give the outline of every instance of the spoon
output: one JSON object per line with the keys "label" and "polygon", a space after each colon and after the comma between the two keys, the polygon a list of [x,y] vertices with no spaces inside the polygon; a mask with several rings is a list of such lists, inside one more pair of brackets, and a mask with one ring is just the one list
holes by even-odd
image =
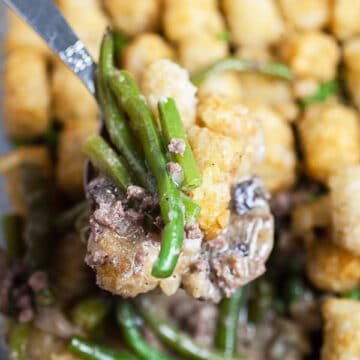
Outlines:
{"label": "spoon", "polygon": [[32,28],[47,44],[59,58],[83,83],[91,94],[95,97],[94,73],[96,69],[96,65],[82,41],[77,36],[52,0],[2,0],[8,6]]}

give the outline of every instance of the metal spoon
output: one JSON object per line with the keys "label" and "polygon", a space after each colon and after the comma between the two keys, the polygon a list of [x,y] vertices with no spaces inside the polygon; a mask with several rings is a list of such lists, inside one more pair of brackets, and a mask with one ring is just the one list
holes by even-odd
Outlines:
{"label": "metal spoon", "polygon": [[44,40],[53,51],[62,61],[84,84],[91,94],[95,97],[94,73],[96,68],[96,65],[88,51],[81,40],[76,35],[59,10],[52,0],[3,0],[5,4],[9,6],[19,16]]}

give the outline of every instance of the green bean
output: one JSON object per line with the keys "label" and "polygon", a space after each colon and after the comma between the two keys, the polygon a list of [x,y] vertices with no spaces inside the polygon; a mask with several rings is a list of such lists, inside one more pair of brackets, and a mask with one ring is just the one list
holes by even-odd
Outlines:
{"label": "green bean", "polygon": [[117,321],[123,332],[123,335],[127,344],[141,359],[148,360],[169,360],[170,358],[161,353],[156,349],[150,346],[146,341],[141,335],[137,327],[137,318],[132,305],[127,301],[123,301],[118,304],[116,313]]}
{"label": "green bean", "polygon": [[241,307],[244,302],[245,294],[244,288],[240,288],[235,292],[231,298],[226,298],[222,300],[219,304],[219,315],[216,333],[215,338],[215,343],[218,348],[224,352],[224,359],[231,359],[236,350],[237,334],[239,318],[239,312]]}
{"label": "green bean", "polygon": [[349,291],[342,294],[342,297],[355,300],[359,300],[360,302],[360,287],[358,287],[354,289]]}
{"label": "green bean", "polygon": [[197,223],[201,211],[201,207],[191,199],[183,193],[181,193],[180,195],[184,206],[185,216],[185,220],[186,224],[193,223]]}
{"label": "green bean", "polygon": [[114,45],[115,60],[119,62],[124,49],[128,45],[129,41],[128,37],[118,31],[114,31],[113,33]]}
{"label": "green bean", "polygon": [[310,104],[323,102],[328,99],[331,95],[333,95],[337,92],[339,88],[339,84],[338,80],[330,80],[319,85],[318,89],[317,90],[314,94],[309,96],[305,98],[300,101],[300,104],[302,108],[306,108]]}
{"label": "green bean", "polygon": [[136,360],[137,358],[127,352],[122,352],[116,351],[89,341],[85,339],[76,336],[71,338],[69,349],[75,354],[86,360]]}
{"label": "green bean", "polygon": [[101,136],[97,135],[93,135],[88,138],[83,146],[83,152],[88,158],[96,169],[100,172],[112,179],[115,183],[122,191],[126,192],[127,187],[133,184],[132,178],[129,172],[123,159],[115,153],[115,152],[109,145]]}
{"label": "green bean", "polygon": [[180,198],[180,191],[176,187],[166,170],[167,159],[162,149],[162,142],[152,114],[150,110],[147,106],[136,84],[129,74],[123,70],[110,77],[110,84],[115,95],[120,103],[127,113],[137,132],[143,148],[146,160],[156,180],[160,198],[160,208],[165,226],[162,233],[161,247],[159,256],[152,270],[152,275],[159,278],[165,278],[171,276],[176,265],[181,249],[184,237],[184,226],[183,205]]}
{"label": "green bean", "polygon": [[10,357],[11,359],[22,360],[27,360],[28,356],[29,338],[31,330],[31,326],[28,324],[13,323],[10,327],[9,341]]}
{"label": "green bean", "polygon": [[288,80],[290,80],[294,77],[290,68],[284,64],[278,63],[264,63],[264,64],[251,60],[242,59],[230,57],[218,61],[194,74],[191,78],[192,82],[197,86],[209,76],[226,71],[231,70],[241,71],[246,72],[253,71],[272,76],[282,78]]}
{"label": "green bean", "polygon": [[85,299],[84,299],[76,304],[71,311],[72,319],[75,324],[80,325],[84,329],[89,332],[93,331],[94,329],[98,327],[109,313],[111,306],[111,302],[107,299],[100,297],[90,297]]}
{"label": "green bean", "polygon": [[96,83],[97,95],[99,99],[107,131],[114,146],[124,157],[139,182],[139,184],[153,192],[155,191],[155,183],[153,178],[147,169],[138,148],[135,143],[133,136],[123,113],[117,105],[112,93],[105,80],[114,72],[114,38],[112,33],[105,33],[101,46],[99,62],[99,69],[96,78]]}
{"label": "green bean", "polygon": [[202,182],[202,178],[194,157],[179,113],[173,98],[167,98],[158,103],[158,109],[160,117],[162,131],[167,145],[174,139],[179,139],[185,143],[185,149],[183,154],[179,154],[170,152],[170,156],[173,161],[179,163],[182,168],[184,176],[184,180],[180,187],[185,191],[193,189],[200,186]]}
{"label": "green bean", "polygon": [[17,258],[19,258],[22,254],[23,249],[22,228],[23,222],[21,216],[14,214],[8,214],[3,216],[2,223],[4,235],[5,248],[8,261],[13,262]]}
{"label": "green bean", "polygon": [[51,196],[49,189],[49,179],[42,167],[34,164],[23,164],[20,168],[22,191],[24,195],[24,199],[27,210],[27,219],[24,231],[24,236],[27,249],[26,256],[33,269],[37,269],[44,268],[48,265],[50,245],[52,237],[52,225]]}
{"label": "green bean", "polygon": [[[163,319],[153,310],[149,300],[144,297],[141,297],[138,303],[140,313],[148,327],[166,344],[177,353],[188,359],[197,360],[224,360],[223,354],[200,345],[193,341],[189,336],[177,329],[167,321]],[[244,360],[245,358],[239,354],[230,358],[233,360]]]}

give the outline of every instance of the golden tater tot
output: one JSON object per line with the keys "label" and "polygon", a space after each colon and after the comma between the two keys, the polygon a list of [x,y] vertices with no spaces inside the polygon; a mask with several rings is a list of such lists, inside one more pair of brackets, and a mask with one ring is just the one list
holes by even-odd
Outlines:
{"label": "golden tater tot", "polygon": [[233,174],[239,165],[242,155],[246,149],[246,144],[243,139],[236,139],[228,137],[203,127],[193,126],[188,132],[190,143],[196,160],[200,170],[204,170],[209,167],[213,166],[217,167],[226,174]]}
{"label": "golden tater tot", "polygon": [[6,52],[10,52],[19,48],[24,48],[22,47],[30,48],[34,51],[36,51],[45,55],[50,55],[50,50],[43,40],[23,21],[16,14],[9,10],[7,13],[8,26],[8,30],[4,46]]}
{"label": "golden tater tot", "polygon": [[196,35],[183,39],[179,43],[179,57],[181,65],[185,67],[190,73],[200,70],[205,67],[216,61],[226,57],[228,54],[228,47],[227,43],[216,37],[205,34],[203,35]]}
{"label": "golden tater tot", "polygon": [[54,113],[58,120],[64,123],[71,121],[74,119],[95,119],[98,115],[98,106],[95,100],[80,80],[64,65],[58,62],[54,66],[52,77],[52,90]]}
{"label": "golden tater tot", "polygon": [[164,6],[163,23],[166,36],[172,41],[177,42],[181,40],[185,41],[193,36],[200,35],[205,35],[216,38],[225,30],[224,23],[217,7],[217,2],[214,0],[199,0],[195,1],[191,0],[164,0]]}
{"label": "golden tater tot", "polygon": [[360,256],[360,187],[360,165],[340,168],[329,180],[332,211],[333,230],[334,232],[333,239],[336,244]]}
{"label": "golden tater tot", "polygon": [[322,307],[322,313],[325,321],[324,330],[324,340],[321,355],[321,360],[345,360],[360,359],[360,339],[358,335],[360,332],[360,302],[355,300],[345,299],[331,298],[326,300]]}
{"label": "golden tater tot", "polygon": [[114,26],[119,30],[125,34],[132,36],[142,32],[156,30],[159,24],[160,0],[134,0],[130,1],[126,0],[103,0],[103,4],[112,19]]}
{"label": "golden tater tot", "polygon": [[308,107],[299,123],[299,134],[304,156],[305,164],[308,175],[322,182],[326,182],[331,174],[335,172],[340,167],[359,163],[360,155],[360,144],[359,142],[360,134],[358,113],[351,108],[337,103],[326,103],[322,104],[315,104]]}
{"label": "golden tater tot", "polygon": [[242,98],[242,87],[236,72],[232,71],[228,71],[221,73],[212,75],[207,77],[199,86],[198,91],[198,95],[199,99],[206,98],[210,96],[217,96],[229,98],[228,99],[233,102],[241,102]]}
{"label": "golden tater tot", "polygon": [[337,67],[340,57],[340,51],[335,39],[331,36],[319,31],[311,31],[290,36],[284,44],[282,50],[283,56],[290,66],[294,73],[296,75],[300,77],[312,77],[320,81],[332,80],[336,75]]}
{"label": "golden tater tot", "polygon": [[312,30],[319,29],[323,27],[328,23],[330,16],[330,8],[328,0],[279,0],[279,4],[283,14],[288,23],[295,28],[303,31],[306,30]]}
{"label": "golden tater tot", "polygon": [[360,285],[360,257],[332,243],[330,239],[326,238],[327,239],[315,239],[311,244],[307,246],[306,257],[306,272],[312,284],[316,287],[322,290],[335,292],[339,293],[348,291]]}
{"label": "golden tater tot", "polygon": [[295,235],[302,237],[306,242],[314,240],[315,234],[315,228],[328,228],[331,223],[331,205],[329,196],[324,195],[314,200],[308,202],[295,208],[292,214],[292,229]]}
{"label": "golden tater tot", "polygon": [[360,71],[360,37],[356,37],[344,42],[343,52],[345,65],[351,71]]}
{"label": "golden tater tot", "polygon": [[360,14],[360,0],[333,0],[332,3],[332,15],[331,28],[335,35],[340,39],[344,39],[360,33],[360,24],[359,20]]}
{"label": "golden tater tot", "polygon": [[6,177],[6,183],[5,190],[10,201],[11,208],[13,209],[14,213],[26,215],[27,211],[24,199],[24,195],[21,190],[22,186],[21,184],[20,169],[21,165],[26,164],[33,164],[41,167],[46,173],[50,175],[51,169],[51,162],[48,150],[45,146],[28,146],[26,147],[20,147],[0,157],[0,174]]}
{"label": "golden tater tot", "polygon": [[98,123],[97,118],[85,118],[83,119],[75,119],[66,123],[64,128],[60,135],[58,150],[58,161],[56,169],[56,176],[58,185],[61,189],[75,197],[78,197],[83,194],[83,174],[85,158],[82,153],[82,146],[87,137],[95,133],[98,128]]}
{"label": "golden tater tot", "polygon": [[124,69],[130,72],[134,79],[139,83],[143,72],[145,68],[155,61],[162,59],[175,59],[175,52],[171,46],[160,36],[154,33],[143,33],[134,38],[134,39],[124,50],[122,57],[122,61]]}
{"label": "golden tater tot", "polygon": [[265,155],[264,160],[255,166],[255,173],[261,177],[270,192],[275,192],[285,190],[293,185],[296,179],[296,158],[294,138],[290,125],[275,112],[268,108],[264,107],[259,107],[251,110],[252,114],[260,120],[262,128],[264,132],[265,142]]}
{"label": "golden tater tot", "polygon": [[195,122],[197,98],[195,94],[197,90],[195,86],[190,81],[188,72],[175,63],[167,59],[163,59],[155,62],[145,69],[142,80],[141,85],[142,90],[147,101],[154,114],[157,114],[157,105],[161,98],[172,97],[175,101],[185,127],[188,128]]}
{"label": "golden tater tot", "polygon": [[83,41],[93,58],[97,60],[98,58],[100,45],[102,37],[109,23],[101,8],[98,0],[57,0],[60,9],[81,40]]}
{"label": "golden tater tot", "polygon": [[240,81],[243,91],[243,104],[251,106],[268,106],[280,114],[285,120],[293,121],[296,117],[298,113],[298,107],[293,97],[291,86],[288,82],[263,75],[254,73],[241,73],[239,76]]}
{"label": "golden tater tot", "polygon": [[281,37],[284,31],[284,25],[282,19],[276,6],[275,1],[271,0],[259,0],[255,1],[251,0],[223,0],[224,12],[230,27],[232,41],[238,46],[265,46],[270,45],[278,41]]}
{"label": "golden tater tot", "polygon": [[50,96],[49,81],[47,71],[47,64],[46,60],[42,54],[29,48],[20,48],[13,51],[7,56],[4,67],[4,97],[3,101],[5,117],[5,125],[7,132],[10,137],[19,139],[36,137],[45,133],[49,127],[50,121]]}

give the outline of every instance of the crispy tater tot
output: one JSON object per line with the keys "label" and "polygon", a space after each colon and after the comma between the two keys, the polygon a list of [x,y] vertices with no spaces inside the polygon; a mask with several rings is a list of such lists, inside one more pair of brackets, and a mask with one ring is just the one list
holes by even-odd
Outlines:
{"label": "crispy tater tot", "polygon": [[199,0],[195,1],[191,0],[164,0],[164,11],[163,20],[165,33],[168,38],[175,42],[188,39],[196,35],[205,35],[216,38],[225,30],[224,23],[217,7],[217,2],[214,0]]}
{"label": "crispy tater tot", "polygon": [[262,161],[264,157],[264,144],[263,133],[260,122],[253,114],[249,112],[248,108],[240,104],[232,102],[229,98],[220,96],[208,96],[201,101],[198,107],[197,115],[199,125],[205,126],[212,131],[230,138],[239,143],[239,149],[242,153],[241,160],[237,162],[237,176],[246,176],[250,175],[254,166]]}
{"label": "crispy tater tot", "polygon": [[348,291],[360,285],[360,257],[332,243],[330,238],[324,239],[315,239],[312,243],[307,246],[306,255],[306,272],[312,284],[316,287],[322,290],[335,292],[339,293]]}
{"label": "crispy tater tot", "polygon": [[277,42],[281,37],[284,31],[284,25],[282,19],[276,6],[275,1],[271,0],[259,0],[255,1],[251,0],[223,0],[224,12],[230,27],[232,40],[237,46],[266,46]]}
{"label": "crispy tater tot", "polygon": [[293,71],[298,77],[312,77],[320,81],[325,81],[333,79],[336,75],[337,67],[340,57],[340,50],[335,38],[329,35],[319,31],[311,31],[290,36],[284,43],[282,47],[282,55]]}
{"label": "crispy tater tot", "polygon": [[126,0],[104,0],[103,2],[104,6],[111,17],[114,25],[117,29],[126,34],[131,36],[146,31],[156,30],[159,24],[160,8],[160,0],[134,0],[130,1]]}
{"label": "crispy tater tot", "polygon": [[360,33],[360,24],[359,20],[360,14],[360,0],[333,0],[332,3],[332,13],[331,28],[335,35],[340,39],[345,39]]}
{"label": "crispy tater tot", "polygon": [[58,150],[58,161],[56,169],[56,176],[58,185],[61,189],[70,194],[77,197],[83,194],[82,190],[83,184],[83,174],[85,158],[82,153],[82,146],[87,137],[96,132],[98,127],[97,118],[85,118],[81,119],[75,119],[66,123],[63,130],[60,135]]}
{"label": "crispy tater tot", "polygon": [[154,33],[143,33],[134,38],[134,39],[125,49],[122,56],[122,63],[125,70],[129,71],[136,81],[139,83],[143,72],[146,67],[155,61],[162,59],[175,59],[175,52],[171,46],[160,36]]}
{"label": "crispy tater tot", "polygon": [[7,56],[4,67],[4,97],[3,101],[5,116],[5,126],[9,136],[13,138],[32,138],[44,134],[48,129],[50,122],[50,117],[49,110],[50,100],[49,81],[47,71],[47,63],[45,57],[40,53],[29,48],[20,48],[13,51]]}
{"label": "crispy tater tot", "polygon": [[222,40],[214,36],[210,36],[206,34],[201,35],[196,35],[183,39],[179,43],[179,58],[181,65],[185,67],[190,73],[200,70],[206,66],[210,65],[210,64],[227,56],[228,54],[228,44]]}
{"label": "crispy tater tot", "polygon": [[360,332],[360,302],[355,300],[346,299],[330,298],[325,301],[322,308],[322,313],[325,321],[324,328],[324,340],[321,355],[321,360],[348,360],[360,358],[360,339],[358,335]]}
{"label": "crispy tater tot", "polygon": [[251,73],[241,73],[239,76],[240,81],[243,91],[243,101],[245,105],[254,106],[268,106],[280,114],[284,118],[289,121],[293,121],[296,117],[298,113],[298,107],[294,100],[290,83],[286,81],[259,74]]}
{"label": "crispy tater tot", "polygon": [[303,31],[306,30],[310,30],[319,29],[323,27],[328,23],[330,16],[330,3],[326,0],[300,0],[302,1],[294,0],[279,0],[279,4],[283,14],[288,23],[295,28]]}
{"label": "crispy tater tot", "polygon": [[240,81],[238,77],[236,72],[232,71],[227,71],[222,73],[212,75],[207,77],[199,86],[198,91],[198,95],[199,99],[203,99],[212,96],[217,96],[229,98],[228,99],[233,102],[241,102],[243,93]]}
{"label": "crispy tater tot", "polygon": [[58,62],[56,62],[52,75],[52,90],[54,113],[58,120],[64,123],[71,121],[74,119],[92,119],[98,117],[98,107],[96,101],[83,84],[66,66]]}
{"label": "crispy tater tot", "polygon": [[48,150],[45,146],[30,146],[26,147],[21,147],[1,156],[0,159],[0,174],[6,177],[6,183],[5,190],[10,201],[11,207],[16,214],[26,215],[27,211],[21,187],[20,167],[24,164],[32,164],[40,166],[46,173],[50,174],[51,170],[51,162]]}
{"label": "crispy tater tot", "polygon": [[296,158],[294,138],[290,125],[274,111],[265,107],[250,108],[252,113],[260,120],[262,128],[264,132],[265,142],[265,156],[264,161],[260,162],[255,168],[255,172],[264,182],[271,193],[285,190],[293,185],[296,179]]}
{"label": "crispy tater tot", "polygon": [[360,157],[360,145],[359,141],[360,135],[359,120],[357,112],[351,108],[336,103],[311,104],[306,110],[304,115],[299,124],[299,131],[300,141],[302,146],[306,168],[308,175],[322,182],[327,182],[329,176],[333,173],[340,167],[359,163]]}
{"label": "crispy tater tot", "polygon": [[7,11],[8,28],[7,35],[5,39],[4,47],[6,52],[10,52],[16,49],[26,47],[43,54],[48,55],[50,54],[50,50],[43,40],[23,21],[16,14],[11,11]]}
{"label": "crispy tater tot", "polygon": [[360,71],[360,37],[356,37],[346,41],[344,44],[343,51],[344,61],[348,69],[352,71]]}
{"label": "crispy tater tot", "polygon": [[333,239],[336,244],[360,256],[360,203],[359,199],[360,193],[360,165],[355,166],[351,166],[339,169],[329,180],[332,211],[332,217],[334,234]]}
{"label": "crispy tater tot", "polygon": [[172,97],[175,101],[185,127],[188,128],[195,122],[197,98],[195,94],[197,90],[195,86],[190,81],[188,72],[175,63],[166,59],[162,59],[151,64],[144,72],[141,84],[141,88],[148,103],[154,114],[157,114],[157,105],[161,98]]}
{"label": "crispy tater tot", "polygon": [[71,0],[57,0],[60,9],[81,40],[83,41],[93,58],[98,60],[99,51],[101,40],[105,30],[109,23],[100,6],[100,2],[97,0],[79,0],[75,1]]}

